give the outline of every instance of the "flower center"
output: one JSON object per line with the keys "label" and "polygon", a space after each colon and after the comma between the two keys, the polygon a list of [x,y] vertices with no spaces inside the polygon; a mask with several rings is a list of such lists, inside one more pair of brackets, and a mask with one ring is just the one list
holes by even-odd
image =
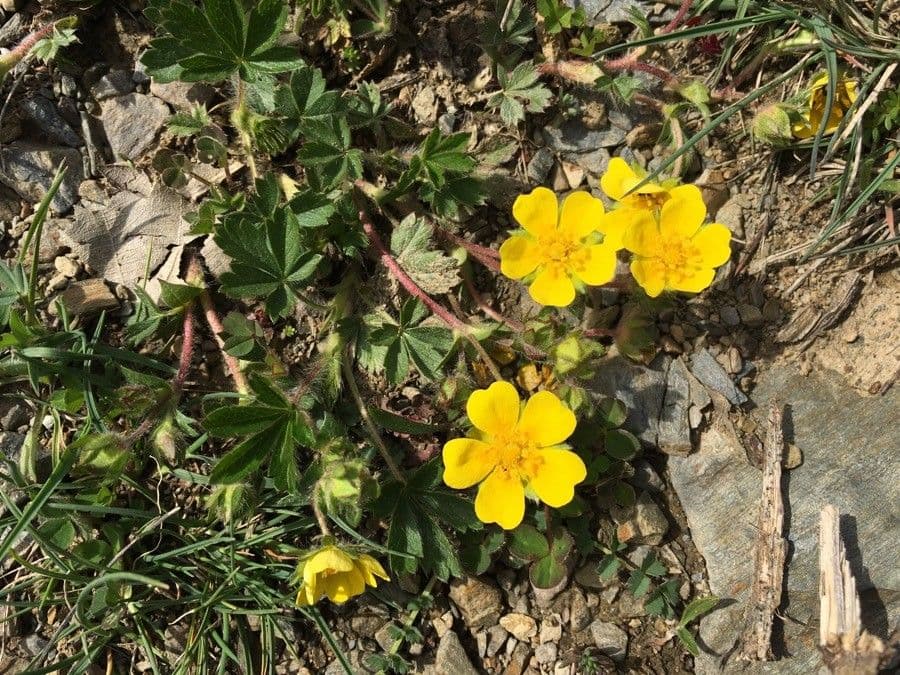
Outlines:
{"label": "flower center", "polygon": [[498,468],[508,472],[526,481],[534,474],[534,461],[541,461],[534,451],[538,448],[536,444],[520,432],[513,431],[503,436],[495,437],[494,442],[498,452]]}
{"label": "flower center", "polygon": [[651,211],[655,211],[661,209],[663,205],[668,199],[669,196],[667,192],[658,192],[656,193],[638,193],[629,195],[626,199],[630,201],[634,208]]}
{"label": "flower center", "polygon": [[663,239],[662,244],[664,254],[663,263],[666,269],[666,273],[669,278],[686,278],[691,276],[702,267],[702,256],[700,251],[691,241],[675,237]]}
{"label": "flower center", "polygon": [[560,264],[564,264],[568,263],[573,255],[579,248],[580,242],[574,240],[570,237],[556,233],[540,240],[540,244],[543,256],[546,262]]}

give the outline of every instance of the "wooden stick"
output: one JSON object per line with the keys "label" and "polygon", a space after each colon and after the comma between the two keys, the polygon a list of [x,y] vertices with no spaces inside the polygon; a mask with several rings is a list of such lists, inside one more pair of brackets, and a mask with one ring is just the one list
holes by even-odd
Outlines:
{"label": "wooden stick", "polygon": [[775,612],[781,603],[787,542],[783,536],[784,505],[781,490],[781,477],[784,442],[783,437],[783,412],[781,406],[773,403],[769,409],[768,430],[764,445],[765,463],[763,477],[763,487],[755,552],[755,575],[746,618],[746,624],[741,641],[740,659],[750,661],[768,661],[773,659],[771,636]]}
{"label": "wooden stick", "polygon": [[826,505],[820,513],[820,555],[819,559],[820,577],[820,634],[819,647],[828,670],[837,675],[873,675],[878,672],[881,659],[886,647],[881,640],[862,629],[860,600],[856,588],[856,584],[846,557],[846,550],[840,537],[839,512],[833,505]]}

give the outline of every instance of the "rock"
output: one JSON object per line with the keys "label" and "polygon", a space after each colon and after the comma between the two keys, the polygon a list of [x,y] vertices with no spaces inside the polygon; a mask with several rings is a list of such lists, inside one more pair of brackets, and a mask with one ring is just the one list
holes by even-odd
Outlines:
{"label": "rock", "polygon": [[586,628],[591,623],[591,615],[583,593],[578,588],[572,588],[570,592],[571,594],[569,624],[572,632],[578,632]]}
{"label": "rock", "polygon": [[716,222],[726,225],[736,238],[743,239],[745,234],[743,211],[743,197],[738,196],[728,199],[718,210],[715,216]]}
{"label": "rock", "polygon": [[534,656],[536,661],[540,664],[547,665],[554,663],[557,657],[558,649],[556,644],[552,643],[542,643],[535,650]]}
{"label": "rock", "polygon": [[653,500],[646,492],[641,492],[634,505],[626,508],[616,506],[611,509],[611,515],[618,525],[617,530],[618,539],[623,543],[657,545],[661,543],[669,527],[668,520],[661,510]]}
{"label": "rock", "polygon": [[150,85],[150,93],[160,99],[171,105],[177,110],[187,110],[198,105],[207,105],[215,95],[215,89],[204,83],[173,82],[163,83],[152,81]]}
{"label": "rock", "polygon": [[377,629],[371,634],[381,649],[386,652],[390,651],[395,640],[393,636],[395,625],[393,621],[384,622],[382,617],[380,628]]}
{"label": "rock", "polygon": [[502,672],[502,675],[523,675],[531,655],[531,648],[525,643],[520,642],[516,646],[512,653],[510,661]]}
{"label": "rock", "polygon": [[[818,639],[818,526],[820,509],[830,503],[839,506],[849,563],[861,593],[863,626],[883,639],[900,620],[900,568],[896,565],[897,509],[885,506],[900,503],[900,443],[895,424],[885,424],[885,420],[896,420],[900,394],[896,388],[875,399],[853,393],[838,375],[822,370],[804,378],[793,366],[781,363],[760,372],[753,400],[762,412],[772,400],[788,403],[786,440],[803,448],[806,460],[784,479],[785,533],[790,545],[785,577],[787,604],[780,610],[792,620],[778,623],[783,631],[784,657],[777,662],[777,673],[790,675],[816,672],[822,662],[815,646]],[[743,628],[743,618],[753,576],[753,555],[761,490],[761,473],[747,462],[744,450],[735,435],[719,424],[713,424],[701,439],[698,453],[668,459],[672,483],[682,504],[694,542],[706,561],[711,593],[738,601],[707,616],[701,621],[700,638],[714,653],[725,654]],[[696,663],[698,673],[721,672],[718,659],[703,650]],[[725,672],[736,672],[740,665],[728,662]],[[747,672],[774,672],[760,665]]]}
{"label": "rock", "polygon": [[630,23],[635,12],[640,16],[645,17],[653,23],[668,22],[674,15],[675,7],[667,7],[663,12],[654,14],[654,3],[643,0],[563,0],[563,4],[569,7],[583,9],[587,25],[594,25],[610,23]]}
{"label": "rock", "polygon": [[563,160],[561,163],[561,168],[570,189],[577,189],[585,179],[585,172],[578,164]]}
{"label": "rock", "polygon": [[25,647],[32,656],[36,656],[50,652],[50,642],[46,639],[36,634],[29,634],[24,641]]}
{"label": "rock", "polygon": [[764,324],[764,320],[761,310],[757,306],[747,303],[742,303],[737,307],[740,318],[744,325],[751,327],[758,327]]}
{"label": "rock", "polygon": [[742,405],[748,401],[747,395],[740,391],[727,373],[706,348],[697,351],[693,354],[690,366],[691,373],[705,386],[724,395],[732,405]]}
{"label": "rock", "polygon": [[117,308],[120,302],[101,279],[88,279],[81,281],[73,282],[61,293],[60,297],[69,314],[73,316],[81,316],[95,314],[101,311]]}
{"label": "rock", "polygon": [[384,622],[384,617],[379,615],[371,614],[359,614],[350,618],[350,626],[352,631],[358,636],[364,638],[371,638],[382,626]]}
{"label": "rock", "polygon": [[485,653],[486,657],[492,657],[496,655],[507,641],[509,634],[503,627],[498,625],[499,626],[493,626],[487,629],[488,641],[487,647]]}
{"label": "rock", "polygon": [[549,642],[558,643],[562,636],[562,627],[559,615],[551,615],[542,621],[540,628],[538,640],[541,644]]}
{"label": "rock", "polygon": [[[0,399],[0,429],[8,431],[15,431],[24,425],[28,423],[30,416],[30,410],[26,404],[16,400]],[[2,443],[0,443],[0,451],[2,451]]]}
{"label": "rock", "polygon": [[666,387],[661,408],[658,419],[658,429],[657,444],[662,452],[669,454],[689,454],[693,447],[691,438],[688,412],[691,401],[691,382],[692,378],[682,358],[672,359],[666,375]]}
{"label": "rock", "polygon": [[156,136],[170,115],[168,107],[160,100],[152,96],[136,93],[101,101],[101,122],[104,128],[108,142],[115,156],[133,160],[139,158],[154,142]]}
{"label": "rock", "polygon": [[740,324],[740,316],[736,307],[727,304],[720,309],[720,315],[723,322],[726,326],[734,327]]}
{"label": "rock", "polygon": [[607,168],[610,158],[609,152],[603,148],[598,149],[578,154],[572,153],[563,154],[564,159],[574,163],[593,177],[599,177]]}
{"label": "rock", "polygon": [[91,92],[95,100],[100,101],[113,97],[126,95],[134,91],[135,84],[130,73],[124,70],[118,69],[114,69],[105,75],[92,87]]}
{"label": "rock", "polygon": [[519,641],[527,641],[532,637],[537,634],[537,625],[535,619],[527,615],[518,613],[509,613],[500,618],[499,624]]}
{"label": "rock", "polygon": [[20,13],[15,13],[0,28],[0,47],[5,47],[18,40],[27,31],[28,23],[24,15]]}
{"label": "rock", "polygon": [[449,593],[451,600],[455,603],[462,613],[467,625],[471,630],[497,624],[502,607],[502,600],[500,591],[494,586],[474,577],[470,577],[452,582]]}
{"label": "rock", "polygon": [[73,253],[107,280],[131,286],[143,278],[146,269],[156,270],[168,256],[170,246],[182,243],[189,226],[183,218],[187,206],[182,196],[158,183],[148,196],[122,191],[113,196],[104,210],[92,211],[80,206],[76,206],[74,222],[69,223],[66,233]]}
{"label": "rock", "polygon": [[599,574],[598,570],[599,566],[599,560],[590,560],[586,563],[575,572],[574,581],[584,588],[593,589],[600,589],[605,588],[611,584],[613,580],[602,579]]}
{"label": "rock", "polygon": [[434,90],[431,86],[426,85],[418,91],[411,103],[413,112],[417,121],[423,124],[433,124],[437,117],[437,102]]}
{"label": "rock", "polygon": [[80,270],[79,264],[70,258],[63,256],[57,256],[54,260],[54,266],[59,273],[68,278],[73,278],[77,276]]}
{"label": "rock", "polygon": [[436,675],[478,675],[478,672],[472,664],[455,632],[448,630],[440,640],[436,651],[435,670]]}
{"label": "rock", "polygon": [[60,143],[67,146],[76,147],[83,145],[83,141],[60,114],[53,102],[43,96],[37,95],[21,101],[19,108],[23,119],[35,126],[42,136],[51,143]]}
{"label": "rock", "polygon": [[52,183],[56,169],[63,164],[67,167],[67,172],[56,195],[51,203],[52,210],[58,214],[68,212],[77,200],[78,186],[83,179],[83,167],[81,154],[77,149],[39,145],[22,142],[16,142],[0,148],[0,180],[14,190],[22,197],[34,203],[38,203],[46,193]]}
{"label": "rock", "polygon": [[628,639],[627,633],[615,624],[606,622],[600,620],[596,620],[590,624],[590,631],[594,641],[594,644],[600,652],[608,656],[618,663],[622,663],[624,661],[627,649]]}
{"label": "rock", "polygon": [[632,461],[632,466],[634,470],[634,474],[629,481],[637,488],[644,490],[650,490],[656,492],[662,492],[664,489],[664,483],[662,479],[651,464],[644,459],[640,458]]}
{"label": "rock", "polygon": [[554,163],[554,156],[552,150],[546,147],[542,147],[537,150],[527,166],[526,173],[528,178],[532,183],[541,184],[545,182],[550,171],[553,167]]}
{"label": "rock", "polygon": [[543,129],[544,136],[549,146],[559,152],[573,152],[580,153],[593,151],[599,148],[605,148],[617,146],[625,140],[625,131],[617,127],[612,126],[602,131],[589,129],[583,122],[577,119],[566,120],[560,127],[548,127]]}
{"label": "rock", "polygon": [[26,435],[8,431],[0,432],[0,455],[11,461],[18,461],[19,455],[22,447],[26,439]]}

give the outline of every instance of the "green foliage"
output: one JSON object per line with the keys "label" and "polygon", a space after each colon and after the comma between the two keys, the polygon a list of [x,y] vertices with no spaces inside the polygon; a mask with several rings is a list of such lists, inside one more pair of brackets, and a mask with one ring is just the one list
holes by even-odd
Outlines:
{"label": "green foliage", "polygon": [[410,214],[394,229],[391,239],[391,250],[398,263],[416,283],[423,290],[427,293],[436,295],[448,292],[459,283],[458,261],[433,248],[431,241],[431,229],[426,221]]}
{"label": "green foliage", "polygon": [[220,335],[224,341],[224,350],[229,354],[238,358],[250,361],[262,361],[266,352],[263,342],[265,334],[259,323],[246,318],[237,312],[230,312],[223,320],[224,333]]}
{"label": "green foliage", "polygon": [[381,495],[373,505],[374,513],[389,523],[386,545],[391,552],[389,565],[395,574],[414,573],[418,568],[445,581],[452,575],[459,576],[462,570],[455,545],[444,531],[446,526],[459,533],[482,528],[475,515],[472,502],[442,486],[441,480],[443,469],[440,459],[428,462],[409,474],[405,484],[395,480],[386,481],[382,486]]}
{"label": "green foliage", "polygon": [[574,545],[574,539],[565,528],[555,528],[545,535],[531,525],[522,524],[510,533],[508,546],[510,555],[518,559],[529,563],[529,578],[533,586],[540,588],[553,588],[565,579],[567,575],[569,558]]}
{"label": "green foliage", "polygon": [[26,298],[28,291],[28,281],[24,267],[20,264],[12,262],[0,261],[0,329],[5,328],[9,322],[11,307]]}
{"label": "green foliage", "polygon": [[205,105],[195,105],[190,111],[177,113],[170,117],[166,124],[169,131],[175,135],[180,137],[197,135],[206,127],[213,123]]}
{"label": "green foliage", "polygon": [[219,82],[236,73],[242,80],[253,82],[270,78],[272,74],[289,71],[301,65],[301,61],[292,48],[276,44],[287,20],[288,6],[281,0],[259,0],[248,12],[239,0],[205,0],[200,7],[187,0],[151,0],[144,12],[157,29],[159,36],[152,40],[142,59],[148,73],[162,83],[178,80],[190,82],[200,81]]}
{"label": "green foliage", "polygon": [[62,27],[63,22],[57,22],[51,35],[38,41],[31,50],[31,54],[42,61],[47,63],[56,58],[59,50],[78,41],[75,27]]}
{"label": "green foliage", "polygon": [[548,34],[555,35],[567,29],[584,25],[585,15],[582,7],[574,8],[568,6],[557,0],[537,0],[536,9],[544,20],[544,28]]}
{"label": "green foliage", "polygon": [[488,105],[499,109],[500,116],[507,125],[514,126],[525,119],[525,112],[537,113],[541,112],[548,106],[552,93],[539,81],[540,75],[532,64],[526,62],[518,65],[511,72],[502,67],[498,67],[498,79],[502,90],[488,100]]}

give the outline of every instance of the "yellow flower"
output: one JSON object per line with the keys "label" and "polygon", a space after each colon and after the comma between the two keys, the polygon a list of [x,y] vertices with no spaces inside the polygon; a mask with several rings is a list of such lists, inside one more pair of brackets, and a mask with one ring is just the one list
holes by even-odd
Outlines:
{"label": "yellow flower", "polygon": [[621,248],[626,233],[631,227],[636,218],[643,214],[656,212],[669,198],[671,190],[663,185],[649,182],[636,189],[634,188],[644,179],[624,159],[617,157],[611,159],[605,173],[601,176],[600,185],[606,195],[618,203],[617,207],[603,216],[602,226],[608,237]]}
{"label": "yellow flower", "polygon": [[443,447],[444,481],[451,488],[464,489],[480,483],[475,503],[476,516],[485,523],[496,523],[505,529],[515,529],[524,517],[526,490],[551,507],[563,507],[574,498],[574,486],[586,478],[586,468],[580,457],[562,445],[576,427],[576,416],[552,392],[542,391],[530,397],[523,409],[516,389],[508,382],[495,382],[489,388],[474,391],[467,401],[467,414],[476,431],[473,438],[452,439]]}
{"label": "yellow flower", "polygon": [[574,192],[565,199],[560,211],[555,193],[545,187],[538,187],[530,193],[518,197],[513,206],[513,217],[524,228],[525,234],[514,235],[505,241],[499,250],[502,274],[513,279],[520,279],[536,273],[529,287],[530,296],[539,304],[560,307],[569,305],[576,297],[575,281],[587,285],[603,285],[614,277],[617,249],[604,240],[602,244],[594,243],[593,233],[597,231],[604,212],[603,202],[584,191]]}
{"label": "yellow flower", "polygon": [[[792,129],[794,136],[800,139],[806,139],[814,136],[818,131],[825,113],[825,108],[827,96],[827,87],[829,80],[827,73],[816,78],[811,85],[808,109],[803,112],[801,121],[793,125]],[[835,90],[832,105],[825,128],[824,134],[832,134],[839,126],[846,112],[857,99],[857,81],[841,76],[838,80]]]}
{"label": "yellow flower", "polygon": [[635,254],[630,266],[633,276],[650,297],[657,297],[664,290],[669,290],[698,293],[712,284],[716,267],[723,265],[730,257],[730,230],[722,224],[702,225],[707,212],[699,189],[693,185],[684,185],[672,189],[668,200],[662,207],[657,217],[647,213],[643,214],[626,234],[625,246]]}
{"label": "yellow flower", "polygon": [[352,597],[362,594],[366,586],[377,587],[376,577],[386,580],[390,579],[381,564],[374,558],[366,554],[352,554],[334,545],[326,545],[313,553],[302,561],[295,575],[301,582],[296,601],[298,606],[309,606],[315,604],[324,596],[335,603],[342,604]]}

